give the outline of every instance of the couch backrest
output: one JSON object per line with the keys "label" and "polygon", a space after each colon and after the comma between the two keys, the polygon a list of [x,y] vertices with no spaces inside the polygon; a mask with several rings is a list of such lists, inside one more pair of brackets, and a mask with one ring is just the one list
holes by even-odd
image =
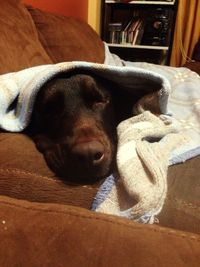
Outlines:
{"label": "couch backrest", "polygon": [[45,51],[40,42],[38,36],[35,26],[29,13],[25,7],[21,4],[19,0],[0,0],[0,74],[8,72],[17,71],[21,69],[37,65],[46,64],[53,62],[52,61]]}
{"label": "couch backrest", "polygon": [[103,63],[104,59],[104,49],[102,41],[94,30],[86,23],[74,18],[70,18],[41,11],[34,8],[24,6],[20,0],[0,0],[0,74],[16,71],[29,67],[39,65],[55,63],[65,61],[79,60]]}
{"label": "couch backrest", "polygon": [[32,7],[27,7],[32,17],[37,29],[40,41],[48,54],[54,63],[66,61],[71,61],[75,60],[95,62],[100,63],[104,63],[104,48],[103,43],[97,33],[85,22],[79,19],[48,13]]}

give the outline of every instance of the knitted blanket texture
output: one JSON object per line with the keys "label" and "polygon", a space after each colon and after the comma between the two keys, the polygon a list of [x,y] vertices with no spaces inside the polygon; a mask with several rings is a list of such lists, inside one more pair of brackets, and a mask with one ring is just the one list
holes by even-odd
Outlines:
{"label": "knitted blanket texture", "polygon": [[[132,62],[124,61],[115,55],[111,54],[106,44],[105,45],[106,56],[105,61],[106,64],[128,67],[135,67],[140,69],[141,73],[146,70],[150,70],[156,74],[159,74],[168,81],[169,97],[167,100],[167,109],[164,113],[168,116],[163,115],[156,117],[152,114],[143,110],[147,109],[152,110],[153,106],[145,108],[145,102],[142,103],[138,112],[143,114],[129,119],[119,124],[118,129],[118,136],[119,142],[117,156],[118,173],[109,176],[101,186],[95,198],[92,206],[92,210],[122,216],[143,223],[153,223],[157,220],[156,216],[162,209],[167,192],[167,169],[169,165],[183,162],[200,154],[200,79],[199,75],[186,68],[178,68],[158,65],[142,62]],[[156,94],[152,94],[152,98],[148,98],[155,106],[154,98]],[[163,90],[161,94],[167,91]],[[164,103],[160,101],[161,106]]]}

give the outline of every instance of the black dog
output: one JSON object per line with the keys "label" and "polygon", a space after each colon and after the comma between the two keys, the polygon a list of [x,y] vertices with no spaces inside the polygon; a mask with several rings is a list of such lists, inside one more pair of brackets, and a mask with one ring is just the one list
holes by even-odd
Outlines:
{"label": "black dog", "polygon": [[116,126],[121,120],[130,115],[131,111],[130,104],[128,107],[129,111],[124,114],[117,115],[118,108],[114,107],[119,105],[118,101],[121,100],[121,95],[113,94],[117,97],[113,97],[110,88],[110,84],[102,79],[85,74],[75,74],[68,77],[58,77],[46,83],[37,95],[32,118],[31,128],[35,130],[33,136],[38,150],[42,152],[48,165],[55,173],[68,180],[81,183],[90,182],[94,182],[98,179],[105,177],[115,168],[115,158],[117,142]]}

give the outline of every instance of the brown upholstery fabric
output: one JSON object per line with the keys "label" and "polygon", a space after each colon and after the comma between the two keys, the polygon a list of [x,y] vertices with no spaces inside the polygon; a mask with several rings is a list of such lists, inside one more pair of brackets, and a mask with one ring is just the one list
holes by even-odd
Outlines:
{"label": "brown upholstery fabric", "polygon": [[[200,156],[181,164],[170,167],[168,177],[168,195],[164,208],[159,216],[160,225],[166,226],[172,229],[162,228],[158,226],[140,225],[121,218],[95,213],[87,211],[100,184],[81,186],[73,186],[66,183],[54,175],[48,167],[42,156],[37,150],[33,142],[25,134],[13,133],[0,133],[0,266],[4,267],[21,266],[27,267],[38,266],[48,267],[61,266],[82,266],[95,267],[99,266],[154,267],[160,266],[165,267],[189,266],[196,267],[200,265],[200,239],[199,235],[176,231],[171,228],[180,229],[200,234],[199,200],[200,182],[199,178],[200,166]],[[0,73],[15,71],[31,66],[62,61],[83,60],[103,63],[104,57],[103,45],[100,39],[88,25],[76,20],[46,13],[35,9],[29,9],[31,15],[18,0],[0,0],[0,63]],[[32,18],[36,22],[37,30],[34,24]],[[40,41],[37,34],[38,29]]]}
{"label": "brown upholstery fabric", "polygon": [[25,7],[21,4],[19,0],[0,0],[0,63],[0,74],[4,73],[9,72],[17,71],[27,67],[44,64],[50,63],[52,62],[40,43],[38,39],[38,36],[31,17]]}
{"label": "brown upholstery fabric", "polygon": [[66,61],[71,61],[75,60],[95,62],[100,63],[104,63],[104,49],[103,44],[101,40],[95,31],[86,23],[77,19],[69,17],[47,13],[34,8],[28,7],[28,9],[35,23],[37,30],[39,34],[39,38],[43,46],[54,63]]}
{"label": "brown upholstery fabric", "polygon": [[55,203],[76,206],[82,207],[90,210],[92,201],[96,193],[98,186],[96,185],[70,185],[66,183],[60,179],[54,179],[47,176],[40,175],[19,169],[9,168],[0,168],[0,195],[9,196],[13,198],[26,200],[34,202],[51,203]]}
{"label": "brown upholstery fabric", "polygon": [[[5,155],[0,157],[0,195],[4,195],[19,199],[39,202],[68,204],[85,208],[89,210],[94,197],[99,187],[99,183],[92,185],[74,185],[68,184],[54,175],[48,167],[41,153],[39,153],[34,144],[26,135],[15,133],[0,133],[0,155]],[[200,233],[200,209],[198,201],[199,199],[200,178],[195,174],[200,173],[200,156],[169,168],[168,177],[168,196],[163,209],[159,216],[159,225],[192,232]]]}
{"label": "brown upholstery fabric", "polygon": [[27,135],[20,133],[0,133],[0,155],[5,155],[0,157],[0,167],[8,168],[21,169],[22,171],[26,171],[40,175],[51,177],[54,177],[54,175],[47,166],[45,161],[42,155],[36,148],[34,143]]}
{"label": "brown upholstery fabric", "polygon": [[93,198],[100,184],[90,185],[74,185],[68,184],[55,175],[48,167],[41,153],[36,148],[32,140],[24,134],[14,133],[0,133],[0,195],[5,195],[20,199],[23,199],[31,201],[56,203],[67,204],[83,207],[90,209]]}
{"label": "brown upholstery fabric", "polygon": [[[41,153],[39,153],[34,144],[25,134],[11,133],[0,133],[0,194],[7,195],[32,201],[36,201],[69,204],[90,208],[93,197],[97,191],[97,186],[73,186],[65,184],[61,179],[55,176],[48,167]],[[38,38],[37,30],[30,14],[24,6],[19,0],[0,0],[1,7],[0,10],[0,19],[1,23],[0,32],[0,62],[3,63],[0,67],[0,73],[4,73],[18,70],[36,65],[52,63],[46,52],[43,48]],[[104,53],[103,44],[98,36],[86,23],[56,15],[49,14],[35,9],[30,9],[36,22],[38,27],[41,26],[41,32],[47,30],[47,37],[51,37],[52,42],[56,42],[52,49],[58,49],[58,53],[54,50],[54,54],[62,57],[70,55],[69,60],[82,60],[103,62]],[[66,40],[70,40],[65,47],[62,46]],[[79,35],[82,40],[78,45],[77,42]],[[62,54],[62,48],[65,48],[64,53]],[[48,39],[45,43],[50,44]],[[55,36],[51,36],[53,31]]]}
{"label": "brown upholstery fabric", "polygon": [[14,200],[4,197],[0,197],[0,237],[0,266],[5,267],[23,266],[64,267],[78,267],[83,266],[92,267],[111,266],[120,267],[124,266],[129,267],[143,267],[141,266],[155,267],[159,266],[166,267],[199,267],[200,259],[200,239],[199,235],[191,234],[158,227],[138,224],[120,218],[89,212],[83,209],[68,206],[52,204],[40,204]]}
{"label": "brown upholstery fabric", "polygon": [[167,198],[164,205],[163,209],[159,215],[160,225],[177,229],[194,232],[200,234],[200,180],[199,176],[200,170],[200,155],[183,163],[175,165],[170,167],[168,173],[168,189]]}

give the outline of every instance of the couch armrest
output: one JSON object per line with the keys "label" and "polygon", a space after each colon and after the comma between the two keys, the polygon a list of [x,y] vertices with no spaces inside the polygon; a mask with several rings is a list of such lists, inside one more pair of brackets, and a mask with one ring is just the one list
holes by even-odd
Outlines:
{"label": "couch armrest", "polygon": [[114,266],[116,267],[127,266],[135,267],[149,266],[178,267],[199,266],[200,258],[200,239],[199,235],[191,234],[187,233],[154,226],[137,224],[127,220],[108,215],[98,214],[83,209],[63,205],[30,203],[29,202],[16,200],[5,197],[0,197],[0,237],[0,266],[8,267],[20,265],[21,266],[66,266],[71,267],[90,266],[94,267],[101,266]]}

